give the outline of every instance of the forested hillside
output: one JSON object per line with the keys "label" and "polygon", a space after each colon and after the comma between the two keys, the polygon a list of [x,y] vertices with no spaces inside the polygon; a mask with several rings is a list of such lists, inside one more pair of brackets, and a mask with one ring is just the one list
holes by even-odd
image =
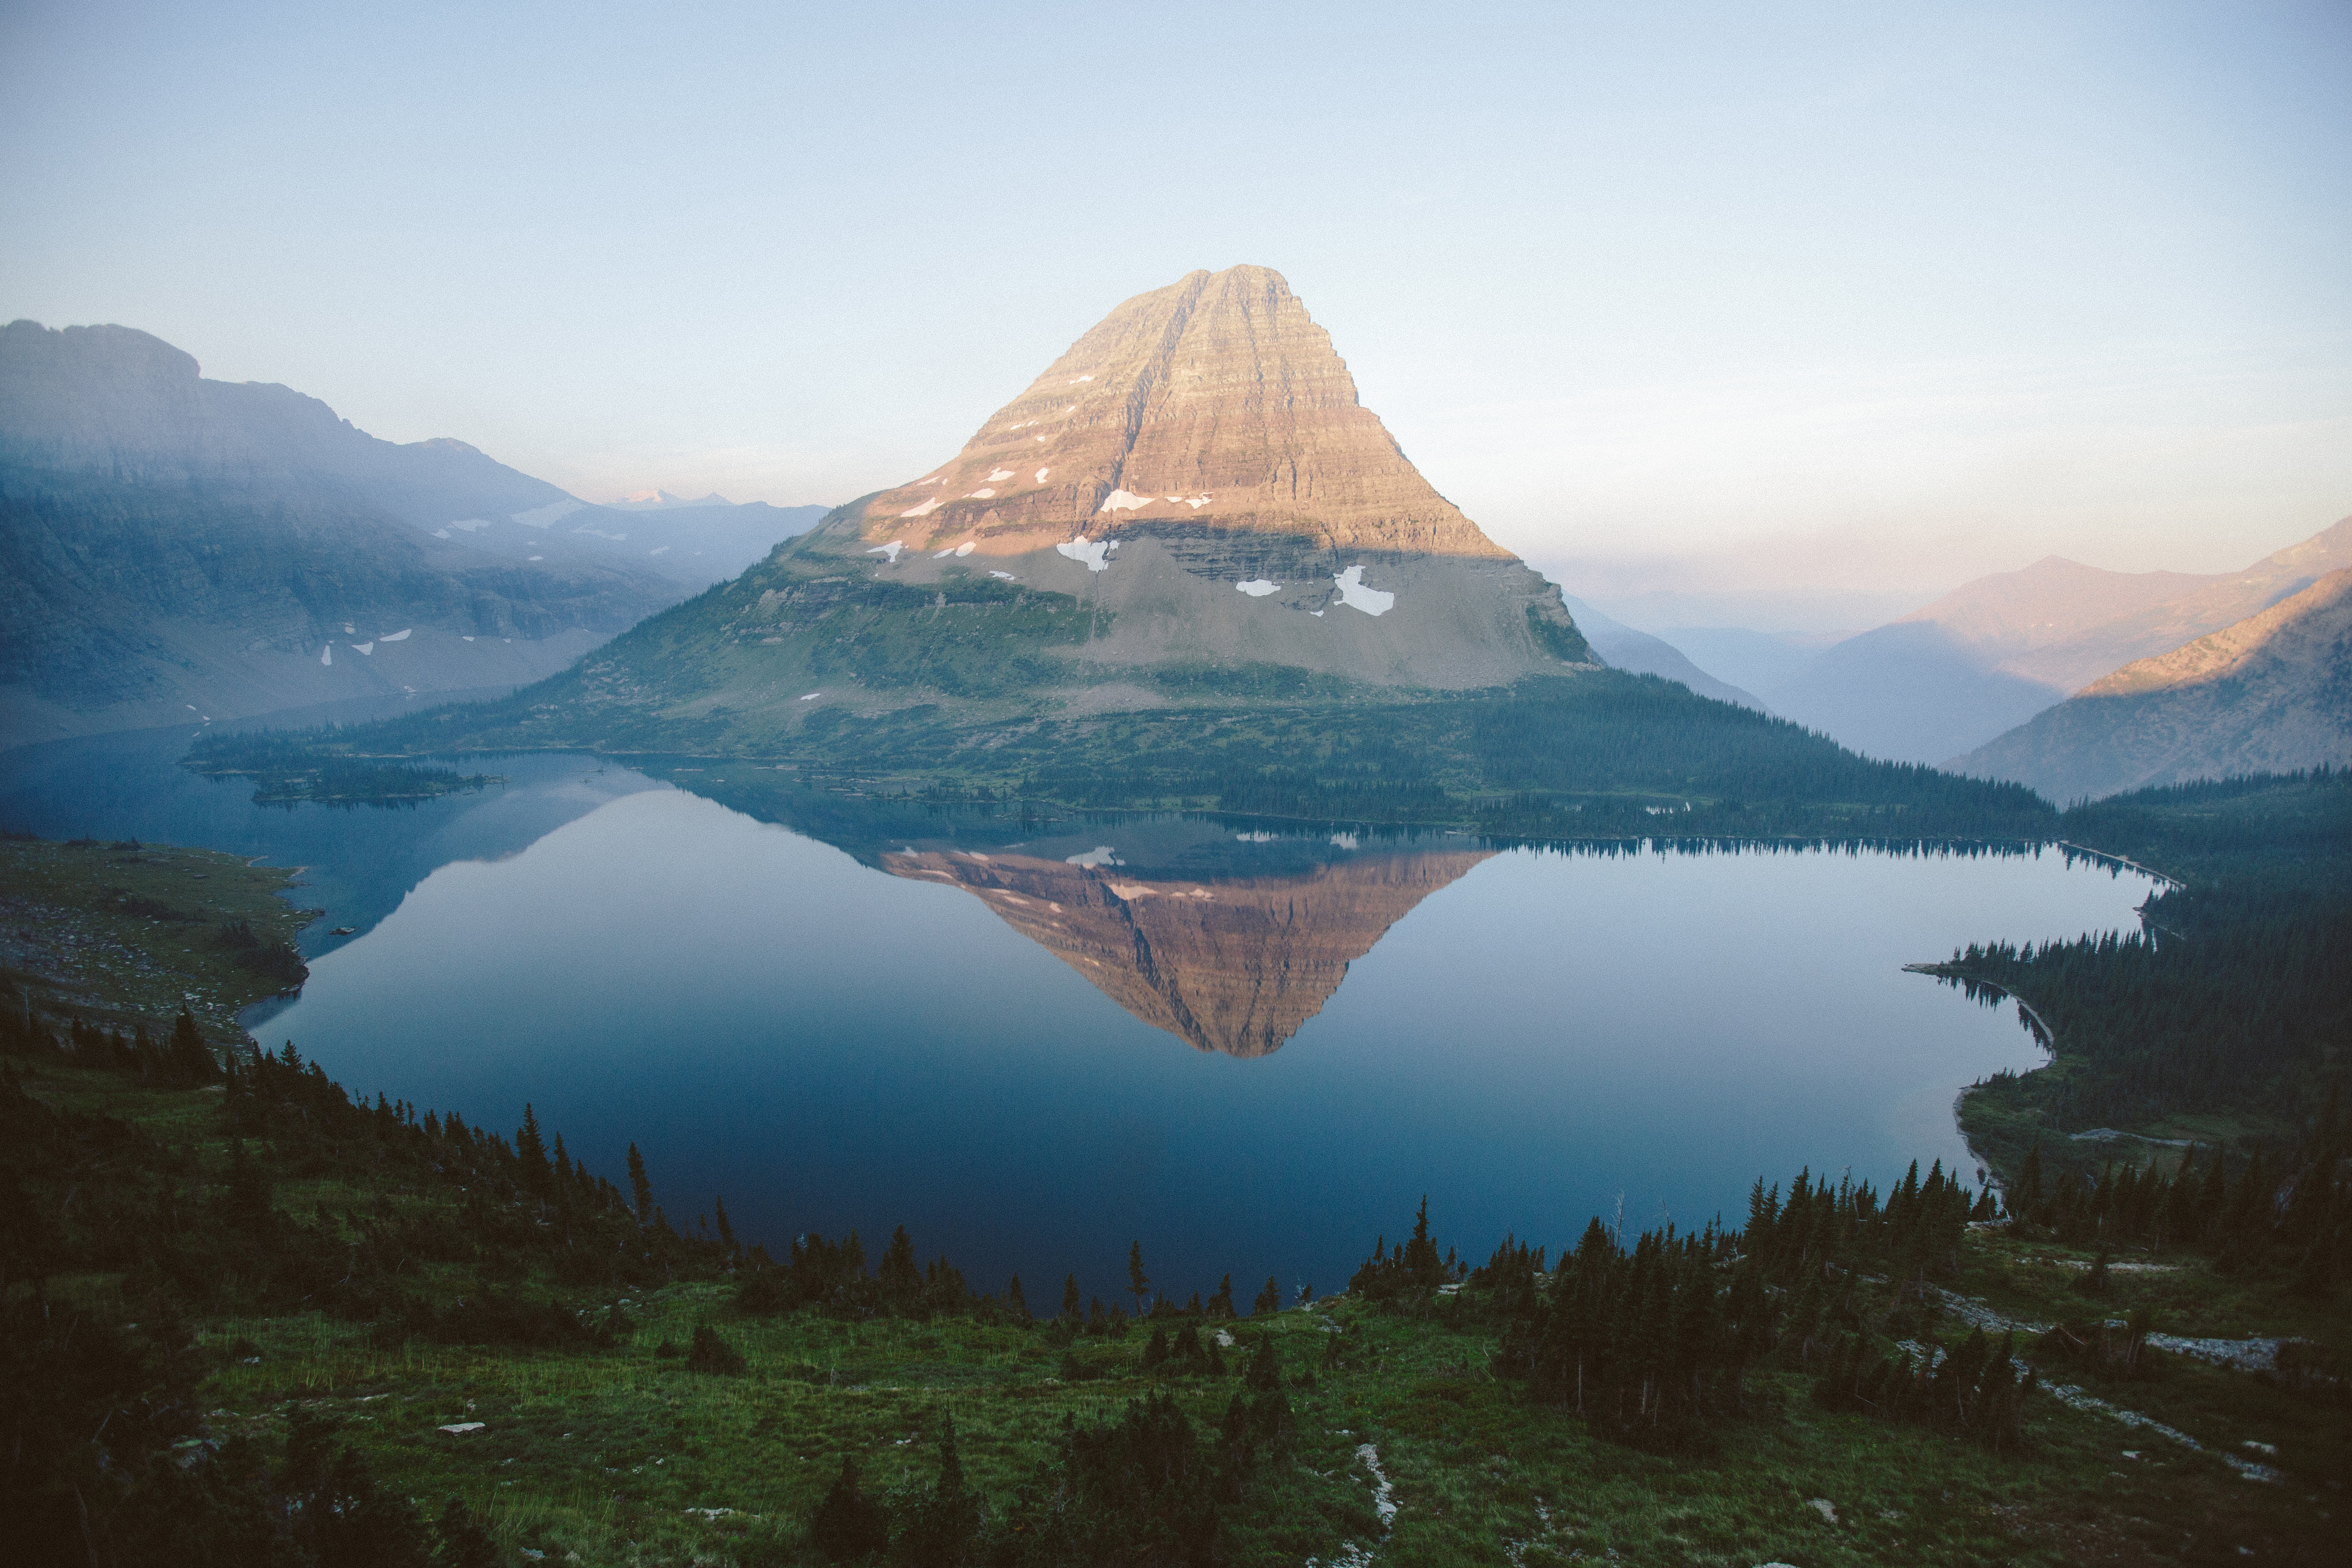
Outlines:
{"label": "forested hillside", "polygon": [[2345,1468],[2343,1268],[2352,1239],[2344,1122],[2330,1112],[2296,1137],[2088,1178],[2031,1155],[2006,1202],[1936,1167],[1880,1190],[1852,1178],[1758,1182],[1739,1222],[1641,1229],[1561,1215],[1564,1247],[1503,1238],[1475,1269],[1417,1215],[1402,1241],[1378,1239],[1344,1294],[1292,1300],[1277,1282],[1154,1280],[1139,1237],[1123,1280],[977,1284],[900,1230],[879,1245],[813,1227],[770,1255],[696,1194],[672,1223],[642,1162],[592,1173],[522,1105],[503,1134],[451,1113],[351,1096],[287,1044],[266,1055],[153,1008],[184,973],[227,1005],[285,983],[188,931],[195,903],[247,897],[211,879],[223,858],[142,846],[8,844],[13,900],[37,861],[43,908],[107,963],[11,973],[0,1016],[0,1502],[27,1563],[452,1565],[582,1563],[1072,1564],[1128,1558],[1175,1564],[1608,1556],[1671,1563],[2200,1561],[2221,1547],[2293,1563],[2332,1561],[2331,1478]]}
{"label": "forested hillside", "polygon": [[[1297,672],[1262,671],[1264,700],[1244,713],[1160,708],[977,729],[956,729],[922,708],[862,717],[841,706],[812,716],[785,752],[688,750],[697,756],[789,763],[792,778],[954,794],[977,792],[1094,808],[1197,809],[1338,821],[1461,826],[1522,837],[1601,837],[1672,830],[1677,835],[2038,838],[2054,830],[2057,814],[2023,786],[1956,777],[1925,766],[1869,761],[1789,723],[1655,678],[1602,670],[1460,697],[1382,703],[1327,701]],[[661,732],[602,734],[591,715],[562,702],[559,681],[494,702],[432,710],[380,724],[288,737],[207,737],[191,755],[207,772],[266,752],[278,763],[304,743],[329,756],[422,756],[521,748],[572,747],[616,754],[661,755]],[[1183,679],[1230,684],[1243,676],[1199,669]]]}
{"label": "forested hillside", "polygon": [[2066,843],[2124,858],[2179,879],[2149,898],[2140,931],[2041,945],[1971,944],[1936,970],[1993,1002],[2011,994],[2029,1005],[2056,1056],[2053,1068],[1987,1085],[1967,1098],[1962,1121],[1977,1149],[2011,1174],[2037,1140],[2070,1166],[2115,1155],[2113,1142],[2074,1135],[2124,1128],[2161,1139],[2217,1143],[2290,1141],[2309,1127],[2344,1080],[2346,1044],[2352,1035],[2352,773],[2325,770],[2154,788],[2072,808],[2061,821]]}

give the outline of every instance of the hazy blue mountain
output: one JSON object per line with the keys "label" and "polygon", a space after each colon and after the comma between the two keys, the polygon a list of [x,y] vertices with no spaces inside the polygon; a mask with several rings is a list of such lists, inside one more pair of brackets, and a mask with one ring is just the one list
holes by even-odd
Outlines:
{"label": "hazy blue mountain", "polygon": [[2325,573],[2352,565],[2352,519],[2234,574],[2114,573],[2051,556],[2021,570],[1976,579],[1905,618],[1837,644],[1763,693],[1775,710],[1874,756],[1933,763],[1972,751],[2123,666],[2212,634],[2299,592]]}
{"label": "hazy blue mountain", "polygon": [[593,561],[650,571],[692,592],[737,575],[765,556],[782,541],[808,531],[829,509],[816,505],[779,508],[764,503],[688,502],[674,506],[592,505],[566,496],[562,500],[520,513],[495,513],[447,521],[433,531],[435,538],[470,551],[522,561]]}
{"label": "hazy blue mountain", "polygon": [[1663,628],[1655,635],[1687,655],[1697,665],[1733,685],[1750,691],[1766,691],[1790,680],[1827,646],[1827,639],[1796,639],[1781,635],[1733,626],[1674,626]]}
{"label": "hazy blue mountain", "polygon": [[2043,683],[2003,673],[1990,665],[1982,649],[1953,631],[1931,622],[1904,621],[1863,634],[1824,650],[1768,695],[1773,710],[1872,757],[1933,763],[2011,728],[2063,698],[2064,693]]}
{"label": "hazy blue mountain", "polygon": [[111,325],[55,331],[20,321],[0,330],[0,742],[272,710],[398,690],[471,689],[537,679],[686,593],[686,586],[614,542],[559,526],[583,509],[562,489],[502,465],[460,440],[385,443],[357,429],[324,404],[279,385],[208,382],[190,356],[146,333]]}
{"label": "hazy blue mountain", "polygon": [[1712,676],[1668,641],[1616,622],[1576,597],[1564,595],[1564,602],[1592,647],[1610,665],[1631,671],[1654,674],[1681,682],[1701,695],[1769,712],[1764,703],[1745,689]]}
{"label": "hazy blue mountain", "polygon": [[2157,657],[2132,662],[1947,766],[1958,772],[2022,782],[2062,803],[2156,784],[2352,763],[2352,568],[2326,574],[2299,593],[2245,619]]}

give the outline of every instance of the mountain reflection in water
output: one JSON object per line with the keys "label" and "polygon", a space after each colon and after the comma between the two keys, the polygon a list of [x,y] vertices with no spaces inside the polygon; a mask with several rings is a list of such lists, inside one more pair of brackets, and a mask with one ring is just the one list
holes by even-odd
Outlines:
{"label": "mountain reflection in water", "polygon": [[549,753],[469,760],[506,784],[392,810],[254,807],[249,782],[202,780],[176,767],[187,731],[27,748],[0,777],[0,823],[45,834],[211,844],[309,868],[298,897],[331,913],[305,937],[313,973],[299,997],[248,1022],[274,1047],[289,1038],[341,1082],[509,1129],[527,1105],[598,1173],[618,1176],[635,1142],[677,1213],[723,1193],[739,1235],[777,1251],[809,1227],[886,1237],[898,1224],[980,1279],[1118,1279],[1135,1237],[1176,1294],[1234,1279],[1332,1285],[1426,1195],[1445,1233],[1482,1248],[1509,1232],[1556,1244],[1620,1201],[1646,1224],[1734,1212],[1757,1176],[1826,1165],[1886,1184],[1915,1158],[1972,1170],[1950,1111],[1960,1085],[2042,1059],[2023,1030],[1902,967],[1984,938],[2038,941],[2133,925],[2146,878],[1982,847],[1631,843],[1507,847],[1456,835],[943,801],[712,758],[621,761]]}
{"label": "mountain reflection in water", "polygon": [[896,876],[962,887],[1013,929],[1051,952],[1138,1019],[1206,1050],[1250,1058],[1273,1053],[1323,1008],[1357,961],[1421,901],[1491,856],[1491,850],[1366,853],[1290,875],[1211,879],[1145,878],[1115,863],[1087,864],[1091,853],[1055,858],[1018,851],[916,850],[885,852],[881,866]]}

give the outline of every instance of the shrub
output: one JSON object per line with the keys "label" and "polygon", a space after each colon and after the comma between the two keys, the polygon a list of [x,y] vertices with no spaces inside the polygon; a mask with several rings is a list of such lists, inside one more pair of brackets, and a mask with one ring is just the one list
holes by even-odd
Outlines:
{"label": "shrub", "polygon": [[687,1357],[688,1366],[691,1371],[718,1374],[735,1374],[745,1371],[746,1363],[744,1356],[707,1324],[696,1327]]}

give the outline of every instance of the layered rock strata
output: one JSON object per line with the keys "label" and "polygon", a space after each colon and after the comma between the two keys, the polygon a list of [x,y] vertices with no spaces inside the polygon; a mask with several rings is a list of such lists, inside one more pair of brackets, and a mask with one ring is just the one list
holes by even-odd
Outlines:
{"label": "layered rock strata", "polygon": [[[1499,547],[1421,476],[1375,415],[1362,406],[1346,365],[1278,273],[1247,266],[1188,278],[1123,303],[983,426],[959,455],[911,481],[855,502],[746,575],[696,646],[750,648],[709,693],[739,715],[763,706],[788,723],[808,715],[801,692],[820,688],[834,701],[854,667],[861,710],[937,701],[947,713],[1071,712],[1242,698],[1278,687],[1266,671],[1303,672],[1351,687],[1477,689],[1595,662],[1556,587]],[[1005,609],[1023,595],[1081,613],[1032,647]],[[855,654],[888,639],[903,679]],[[871,609],[854,623],[833,607],[846,597]],[[1017,683],[995,673],[1026,659]]]}
{"label": "layered rock strata", "polygon": [[1139,1020],[1205,1050],[1254,1058],[1272,1053],[1321,1010],[1356,962],[1423,900],[1465,875],[1492,851],[1369,855],[1322,866],[1300,876],[1186,880],[1134,879],[1117,867],[1001,853],[928,851],[886,854],[880,863],[896,876],[963,888],[1010,925],[1050,951]]}
{"label": "layered rock strata", "polygon": [[1510,557],[1422,477],[1375,414],[1363,406],[1346,364],[1277,272],[1241,265],[1217,273],[1201,271],[1121,304],[985,423],[955,458],[915,480],[869,499],[856,515],[861,532],[873,544],[901,537],[919,552],[972,540],[991,554],[1110,534],[1137,522],[1208,523],[1221,531],[1295,534],[1325,551],[1403,552],[1502,561]]}

